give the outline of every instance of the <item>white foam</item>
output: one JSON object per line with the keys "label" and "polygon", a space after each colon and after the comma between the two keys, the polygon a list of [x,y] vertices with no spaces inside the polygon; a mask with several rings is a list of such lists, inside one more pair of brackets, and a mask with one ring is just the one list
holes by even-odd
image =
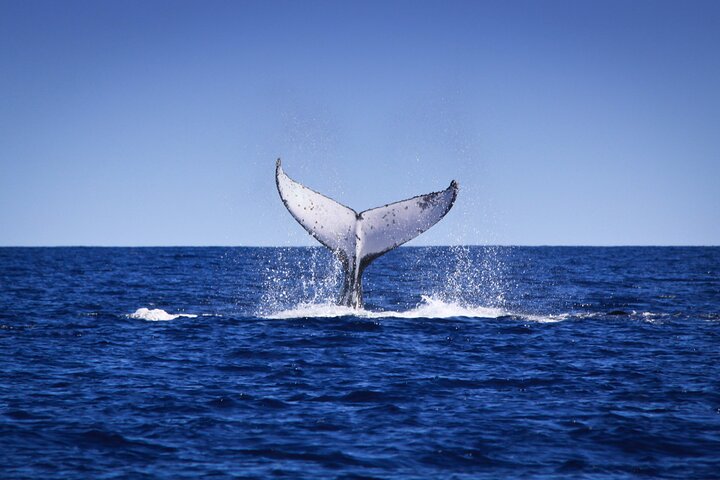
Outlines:
{"label": "white foam", "polygon": [[663,323],[663,320],[667,318],[669,315],[665,313],[642,312],[641,316],[643,320],[648,323],[655,324],[659,324]]}
{"label": "white foam", "polygon": [[146,320],[149,321],[167,321],[176,319],[181,317],[192,318],[196,318],[198,315],[190,314],[171,314],[161,309],[157,309],[139,308],[132,314],[127,315],[129,318]]}
{"label": "white foam", "polygon": [[327,303],[301,303],[293,308],[272,313],[266,315],[262,315],[262,318],[271,319],[287,319],[313,317],[320,318],[329,318],[345,316],[353,316],[366,317],[370,312],[363,309],[355,309],[348,307]]}
{"label": "white foam", "polygon": [[446,302],[440,299],[426,296],[422,296],[422,303],[415,308],[405,312],[376,312],[381,316],[395,318],[447,318],[458,317],[481,318],[496,318],[511,315],[510,313],[499,308],[476,306],[465,306],[455,302]]}
{"label": "white foam", "polygon": [[570,314],[544,316],[540,315],[529,315],[521,314],[494,307],[468,306],[453,302],[447,302],[439,299],[426,296],[422,296],[422,303],[413,309],[405,311],[373,311],[342,306],[327,303],[315,304],[300,304],[293,308],[265,315],[264,318],[271,319],[318,318],[329,318],[347,316],[375,319],[380,318],[400,318],[405,319],[422,318],[439,319],[460,317],[475,318],[497,318],[507,316],[517,317],[526,320],[542,323],[558,322],[568,318]]}

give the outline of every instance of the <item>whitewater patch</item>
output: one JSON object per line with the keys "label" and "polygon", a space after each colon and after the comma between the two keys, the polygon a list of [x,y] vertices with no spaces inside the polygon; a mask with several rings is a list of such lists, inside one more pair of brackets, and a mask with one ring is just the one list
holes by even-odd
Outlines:
{"label": "whitewater patch", "polygon": [[146,320],[147,321],[165,321],[174,320],[181,317],[188,318],[195,318],[199,315],[191,314],[171,314],[161,309],[157,309],[139,308],[133,313],[128,315],[129,318]]}
{"label": "whitewater patch", "polygon": [[558,322],[570,317],[570,314],[552,315],[529,315],[509,311],[495,307],[469,306],[454,302],[448,302],[428,296],[422,296],[422,303],[412,309],[405,311],[374,311],[359,309],[327,303],[302,303],[290,309],[264,315],[263,318],[270,319],[321,318],[331,318],[349,316],[372,319],[387,318],[413,319],[418,318],[435,319],[458,318],[490,318],[511,317],[541,323],[547,323]]}

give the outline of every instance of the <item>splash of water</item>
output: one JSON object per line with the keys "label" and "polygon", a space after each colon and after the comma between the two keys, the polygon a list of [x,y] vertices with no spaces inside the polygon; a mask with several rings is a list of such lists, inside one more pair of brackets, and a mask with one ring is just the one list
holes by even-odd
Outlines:
{"label": "splash of water", "polygon": [[293,249],[278,249],[278,253],[270,265],[266,267],[263,278],[262,293],[258,314],[263,315],[289,308],[295,305],[306,304],[329,304],[335,301],[342,283],[342,266],[332,255],[323,248],[317,247],[302,250],[310,251],[310,255],[293,255]]}
{"label": "splash of water", "polygon": [[373,311],[362,309],[357,310],[350,307],[327,303],[302,303],[292,308],[264,315],[262,318],[284,320],[306,318],[333,318],[350,316],[354,317],[372,319],[421,319],[474,318],[487,318],[492,319],[504,317],[511,317],[539,323],[549,323],[561,321],[569,317],[569,315],[526,315],[512,312],[496,307],[471,307],[452,302],[446,302],[440,299],[428,296],[422,296],[422,302],[414,308],[406,311]]}
{"label": "splash of water", "polygon": [[[509,314],[505,308],[504,268],[499,247],[479,247],[455,246],[432,249],[430,256],[426,250],[409,251],[406,259],[411,265],[398,277],[405,283],[415,285],[420,291],[416,293],[423,301],[407,312],[393,311],[393,316],[407,315],[440,318],[456,316],[495,317]],[[265,271],[261,304],[257,311],[258,315],[268,318],[293,318],[299,316],[368,316],[368,310],[355,310],[334,305],[342,282],[342,266],[326,249],[310,248],[308,256],[292,249],[281,249]],[[389,312],[378,312],[383,316],[387,316]]]}
{"label": "splash of water", "polygon": [[471,248],[467,246],[460,245],[450,247],[450,257],[441,261],[448,261],[453,267],[446,275],[446,279],[437,284],[442,286],[437,291],[433,292],[434,296],[441,298],[448,302],[455,303],[468,307],[476,307],[480,306],[500,308],[505,305],[506,284],[504,274],[505,265],[502,260],[500,247],[494,246],[479,247]]}
{"label": "splash of water", "polygon": [[133,313],[128,315],[129,318],[146,320],[147,321],[168,321],[183,317],[188,318],[196,318],[198,315],[190,314],[170,314],[164,310],[160,309],[149,309],[144,307],[138,309]]}

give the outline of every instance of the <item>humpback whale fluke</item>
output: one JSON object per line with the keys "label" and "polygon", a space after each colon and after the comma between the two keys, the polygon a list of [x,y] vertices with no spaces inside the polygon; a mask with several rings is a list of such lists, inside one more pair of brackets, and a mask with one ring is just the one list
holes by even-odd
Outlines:
{"label": "humpback whale fluke", "polygon": [[291,214],[307,232],[335,254],[341,261],[345,275],[343,289],[338,304],[355,308],[362,308],[362,275],[366,267],[375,259],[398,246],[406,243],[427,230],[443,218],[453,205],[459,189],[457,182],[453,180],[447,189],[415,197],[364,211],[360,213],[302,185],[288,177],[283,169],[279,158],[276,164],[276,183],[280,197]]}

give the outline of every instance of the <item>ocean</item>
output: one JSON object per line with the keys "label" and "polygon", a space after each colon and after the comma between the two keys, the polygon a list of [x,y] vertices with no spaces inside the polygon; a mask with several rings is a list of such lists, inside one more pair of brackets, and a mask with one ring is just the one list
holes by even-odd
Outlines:
{"label": "ocean", "polygon": [[378,259],[364,273],[365,308],[359,312],[333,304],[342,284],[340,268],[324,248],[0,248],[0,477],[9,479],[214,478],[402,479],[581,478],[720,478],[720,247],[491,247],[402,247]]}

